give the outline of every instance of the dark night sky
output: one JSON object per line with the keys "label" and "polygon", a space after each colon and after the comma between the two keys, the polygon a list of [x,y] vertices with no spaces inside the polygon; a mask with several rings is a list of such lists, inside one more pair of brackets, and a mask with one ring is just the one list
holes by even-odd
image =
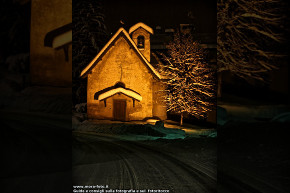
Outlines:
{"label": "dark night sky", "polygon": [[125,22],[124,26],[126,30],[133,25],[139,22],[143,22],[148,25],[154,29],[157,25],[164,27],[176,26],[181,23],[190,23],[190,20],[188,16],[188,12],[191,11],[195,19],[193,21],[197,32],[212,33],[216,33],[216,0],[103,0],[105,15],[105,22],[110,32],[114,33],[118,28],[122,26],[120,22],[121,18]]}

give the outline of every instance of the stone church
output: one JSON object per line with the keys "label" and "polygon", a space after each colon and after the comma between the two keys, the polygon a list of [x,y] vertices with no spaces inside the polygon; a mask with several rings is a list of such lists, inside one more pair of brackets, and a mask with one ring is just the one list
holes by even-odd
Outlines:
{"label": "stone church", "polygon": [[104,119],[125,121],[138,120],[143,120],[147,118],[152,118],[166,119],[166,106],[162,99],[162,92],[159,91],[163,89],[162,77],[156,69],[156,55],[152,55],[150,47],[150,36],[154,34],[152,28],[142,23],[138,23],[130,28],[128,33],[123,27],[119,29],[95,57],[84,69],[81,73],[81,77],[87,78],[87,112],[88,118],[95,119]]}

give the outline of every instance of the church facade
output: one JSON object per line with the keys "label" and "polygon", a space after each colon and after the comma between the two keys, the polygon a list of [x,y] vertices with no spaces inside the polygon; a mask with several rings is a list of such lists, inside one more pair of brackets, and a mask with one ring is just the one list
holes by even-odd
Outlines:
{"label": "church facade", "polygon": [[147,118],[158,118],[162,120],[166,119],[166,106],[162,94],[163,86],[162,82],[163,78],[150,62],[152,57],[150,46],[150,36],[154,34],[153,29],[143,23],[138,23],[130,28],[128,33],[123,27],[119,29],[102,49],[81,73],[81,77],[87,78],[87,114],[89,119],[104,119],[124,121],[139,120],[143,120]]}

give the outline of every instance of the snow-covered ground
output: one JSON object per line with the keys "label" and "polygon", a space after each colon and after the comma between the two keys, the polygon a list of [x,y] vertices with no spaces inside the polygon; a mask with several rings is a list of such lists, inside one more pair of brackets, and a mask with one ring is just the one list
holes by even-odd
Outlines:
{"label": "snow-covered ground", "polygon": [[151,139],[153,140],[161,138],[168,139],[181,139],[185,138],[185,131],[178,129],[171,129],[160,126],[138,122],[127,122],[129,123],[121,122],[110,121],[100,120],[102,121],[94,120],[86,120],[82,122],[77,122],[77,118],[73,118],[73,129],[77,131],[82,131],[108,134],[112,135],[116,135],[120,138],[131,140],[147,140]]}
{"label": "snow-covered ground", "polygon": [[279,102],[280,101],[275,101],[275,103],[267,101],[258,101],[251,99],[234,96],[227,97],[232,100],[230,101],[218,100],[217,115],[217,119],[218,125],[223,125],[230,121],[254,122],[266,121],[281,122],[290,122],[290,106],[283,103],[283,101]]}
{"label": "snow-covered ground", "polygon": [[272,119],[277,116],[281,114],[286,112],[290,112],[290,108],[284,105],[247,105],[229,104],[225,104],[223,105],[218,105],[221,107],[225,109],[227,113],[227,119],[230,120],[240,120],[247,121],[268,120]]}
{"label": "snow-covered ground", "polygon": [[5,110],[13,111],[32,112],[37,112],[59,114],[71,114],[72,101],[71,97],[72,93],[71,87],[63,88],[65,87],[41,86],[32,86],[30,81],[29,68],[29,53],[23,53],[21,54],[13,55],[7,58],[6,61],[2,61],[0,68],[0,87],[1,91],[0,96],[0,109]]}
{"label": "snow-covered ground", "polygon": [[[222,98],[218,99],[217,116],[217,120],[219,125],[223,125],[230,121],[256,122],[263,121],[268,121],[272,120],[276,122],[286,122],[288,116],[288,123],[290,120],[289,114],[287,117],[287,113],[290,113],[290,109],[289,102],[285,101],[285,96],[280,95],[275,95],[269,92],[269,95],[264,94],[264,95],[259,94],[260,97],[254,95],[250,95],[246,97],[235,94],[229,93],[223,93]],[[243,91],[246,92],[252,93],[249,91]],[[278,117],[283,114],[284,116]],[[278,99],[281,98],[281,100]]]}
{"label": "snow-covered ground", "polygon": [[228,190],[233,190],[238,193],[240,189],[247,187],[254,192],[289,192],[289,149],[287,143],[289,139],[288,135],[290,118],[290,106],[276,100],[275,103],[267,101],[257,101],[246,98],[239,98],[234,96],[228,101],[219,101],[217,117],[218,122],[219,146],[219,158],[218,169],[221,176],[219,182],[222,185]]}
{"label": "snow-covered ground", "polygon": [[64,88],[37,86],[29,87],[19,91],[11,90],[8,92],[2,93],[0,97],[1,99],[0,105],[3,110],[8,109],[9,111],[13,110],[14,111],[33,112],[37,112],[57,114],[71,114],[71,108],[72,104],[71,97],[71,88]]}
{"label": "snow-covered ground", "polygon": [[162,122],[157,122],[157,120],[150,119],[146,121],[137,121],[125,122],[105,120],[86,120],[86,116],[85,113],[73,113],[72,124],[73,130],[85,132],[105,133],[106,134],[116,135],[123,139],[132,140],[145,140],[168,139],[183,139],[186,137],[216,137],[216,130],[192,125],[180,126],[175,122],[169,120],[165,121],[164,126]]}
{"label": "snow-covered ground", "polygon": [[136,141],[121,140],[115,137],[97,133],[93,134],[73,132],[73,180],[76,185],[88,185],[96,183],[101,184],[109,184],[110,188],[122,186],[127,189],[138,187],[137,189],[169,189],[171,193],[190,192],[213,192],[216,188],[216,159],[217,155],[215,138],[196,138],[176,139],[172,140],[164,139]]}

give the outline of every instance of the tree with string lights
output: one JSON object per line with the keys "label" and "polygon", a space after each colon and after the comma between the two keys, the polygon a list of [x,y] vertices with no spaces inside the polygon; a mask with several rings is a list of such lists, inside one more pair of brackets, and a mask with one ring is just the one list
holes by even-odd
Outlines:
{"label": "tree with string lights", "polygon": [[283,3],[281,0],[257,0],[253,1],[243,0],[218,0],[217,5],[217,19],[218,23],[217,28],[217,58],[218,63],[217,70],[219,75],[218,78],[218,96],[221,96],[222,73],[227,71],[249,82],[255,80],[262,82],[270,82],[267,79],[267,73],[272,70],[278,68],[277,61],[284,55],[276,51],[283,41],[283,22],[285,19],[286,15]]}
{"label": "tree with string lights", "polygon": [[181,126],[183,123],[183,118],[185,113],[190,114],[197,118],[204,118],[209,110],[214,109],[215,93],[215,71],[205,60],[205,53],[198,42],[194,41],[191,35],[178,32],[174,36],[174,40],[167,45],[168,51],[168,55],[162,54],[164,60],[164,64],[161,64],[160,71],[163,76],[167,78],[165,82],[166,86],[165,93],[165,100],[167,103],[167,111],[178,113],[181,117],[180,122]]}

